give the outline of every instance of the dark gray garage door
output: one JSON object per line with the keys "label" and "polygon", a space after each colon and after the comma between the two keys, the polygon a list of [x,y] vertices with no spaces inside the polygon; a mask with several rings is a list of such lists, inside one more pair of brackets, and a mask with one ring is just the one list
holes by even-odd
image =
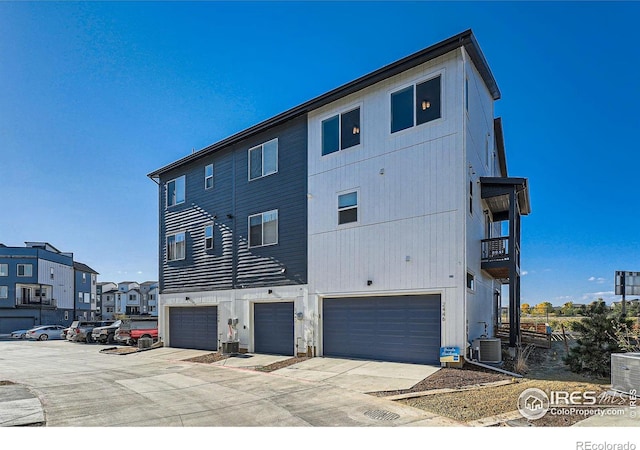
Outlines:
{"label": "dark gray garage door", "polygon": [[323,304],[323,351],[325,356],[347,357],[410,363],[438,364],[441,332],[440,295],[404,296],[324,299]]}
{"label": "dark gray garage door", "polygon": [[262,353],[288,355],[293,355],[294,351],[294,306],[292,301],[285,303],[258,303],[254,304],[254,344],[256,353]]}
{"label": "dark gray garage door", "polygon": [[170,308],[169,317],[170,346],[173,347],[216,351],[218,346],[217,313],[217,306],[210,306],[208,307],[176,307]]}
{"label": "dark gray garage door", "polygon": [[29,329],[35,326],[34,325],[35,319],[32,317],[10,317],[6,318],[0,318],[0,334],[7,334],[18,330],[25,329]]}

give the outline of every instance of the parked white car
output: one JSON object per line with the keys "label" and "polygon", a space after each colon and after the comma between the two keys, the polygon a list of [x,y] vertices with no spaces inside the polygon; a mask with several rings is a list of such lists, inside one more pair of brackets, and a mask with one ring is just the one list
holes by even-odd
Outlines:
{"label": "parked white car", "polygon": [[27,331],[26,336],[28,339],[44,341],[50,339],[61,339],[61,332],[66,327],[59,325],[46,325],[33,328]]}

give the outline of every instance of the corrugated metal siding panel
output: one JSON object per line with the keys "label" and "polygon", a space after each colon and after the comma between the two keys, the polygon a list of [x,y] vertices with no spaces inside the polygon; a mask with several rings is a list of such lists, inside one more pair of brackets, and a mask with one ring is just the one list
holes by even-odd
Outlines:
{"label": "corrugated metal siding panel", "polygon": [[441,339],[441,303],[439,295],[420,296],[370,297],[325,299],[323,305],[323,354],[327,356],[350,357],[412,363],[435,364],[439,363],[439,350]]}
{"label": "corrugated metal siding panel", "polygon": [[[306,157],[307,125],[306,116],[276,128],[253,139],[242,142],[230,149],[216,153],[168,174],[160,180],[160,283],[163,294],[187,289],[196,290],[216,290],[243,287],[273,286],[307,283],[307,174]],[[247,249],[248,215],[272,210],[279,210],[279,241],[277,245]],[[248,182],[248,149],[278,137],[278,173]],[[165,182],[186,174],[186,199],[184,204],[166,209]],[[178,232],[186,232],[186,258],[182,261],[166,262],[166,235]],[[214,250],[204,250],[204,227],[214,219]],[[204,167],[214,163],[214,187],[208,190],[204,189]]]}

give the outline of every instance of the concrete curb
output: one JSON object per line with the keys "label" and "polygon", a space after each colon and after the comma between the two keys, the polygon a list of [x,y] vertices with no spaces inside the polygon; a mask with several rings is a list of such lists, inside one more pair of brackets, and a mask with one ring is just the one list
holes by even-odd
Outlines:
{"label": "concrete curb", "polygon": [[400,394],[390,396],[380,397],[392,401],[440,394],[467,391],[491,387],[495,387],[513,384],[515,381],[507,380],[494,382],[477,384],[458,388],[446,388]]}

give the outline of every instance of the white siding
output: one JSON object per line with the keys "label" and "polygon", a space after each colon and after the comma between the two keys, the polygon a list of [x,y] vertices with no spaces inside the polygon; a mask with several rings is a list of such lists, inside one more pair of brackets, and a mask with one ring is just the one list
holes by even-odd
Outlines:
{"label": "white siding", "polygon": [[[443,345],[464,345],[465,246],[466,164],[463,148],[464,143],[463,96],[464,73],[461,52],[457,50],[335,102],[309,114],[309,184],[309,289],[312,294],[309,307],[317,312],[318,296],[335,295],[377,295],[411,293],[441,293],[443,309]],[[438,75],[442,75],[442,118],[392,134],[390,130],[390,93],[411,84]],[[361,145],[321,157],[321,120],[359,105],[361,109]],[[356,188],[359,193],[358,224],[337,225],[337,193]]]}
{"label": "white siding", "polygon": [[[55,299],[57,303],[57,307],[61,309],[74,309],[74,271],[72,266],[67,265],[42,259],[38,259],[38,283],[51,286],[51,293],[50,298]],[[51,270],[53,267],[53,280],[51,277]]]}
{"label": "white siding", "polygon": [[[466,267],[475,277],[475,292],[466,290],[467,313],[469,340],[473,340],[485,333],[485,323],[488,336],[492,336],[495,317],[494,310],[494,292],[501,286],[481,270],[481,241],[486,235],[484,212],[487,208],[481,199],[480,177],[500,176],[494,170],[493,160],[494,144],[494,104],[491,95],[470,59],[465,54],[466,60],[463,70],[468,81],[469,95],[469,107],[468,111],[463,107],[465,124],[465,155],[467,163],[465,199],[466,205]],[[473,214],[469,213],[469,181],[473,182]],[[460,89],[465,90],[464,79]],[[486,148],[488,143],[488,159]]]}

